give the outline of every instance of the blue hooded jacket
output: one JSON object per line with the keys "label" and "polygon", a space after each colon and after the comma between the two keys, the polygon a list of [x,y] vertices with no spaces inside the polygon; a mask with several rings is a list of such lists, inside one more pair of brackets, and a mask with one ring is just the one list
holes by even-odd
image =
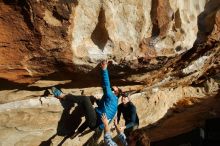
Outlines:
{"label": "blue hooded jacket", "polygon": [[110,83],[109,79],[108,70],[106,69],[104,70],[102,70],[102,86],[104,95],[103,96],[101,99],[102,100],[97,101],[97,103],[98,107],[95,109],[97,113],[98,119],[98,124],[100,129],[104,129],[104,126],[101,120],[101,115],[104,113],[106,113],[107,118],[111,121],[114,117],[117,111],[118,103],[118,97],[112,92]]}

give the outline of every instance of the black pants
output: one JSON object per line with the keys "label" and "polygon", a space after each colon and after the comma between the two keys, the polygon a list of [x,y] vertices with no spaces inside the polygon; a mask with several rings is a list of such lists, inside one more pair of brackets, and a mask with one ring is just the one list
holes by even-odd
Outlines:
{"label": "black pants", "polygon": [[78,128],[78,132],[82,133],[87,127],[88,127],[93,130],[94,129],[97,127],[97,115],[95,110],[90,99],[90,97],[86,96],[75,96],[71,94],[69,94],[67,95],[63,98],[69,102],[77,103],[78,105],[83,107],[85,116],[85,120],[86,119],[84,123]]}
{"label": "black pants", "polygon": [[135,125],[129,128],[124,130],[125,135],[128,137],[129,137],[130,133],[135,130],[138,129],[139,124],[135,124]]}

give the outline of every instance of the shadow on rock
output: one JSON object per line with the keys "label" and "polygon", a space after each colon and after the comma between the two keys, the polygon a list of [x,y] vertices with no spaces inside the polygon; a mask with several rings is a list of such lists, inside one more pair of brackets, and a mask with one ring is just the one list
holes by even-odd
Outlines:
{"label": "shadow on rock", "polygon": [[38,146],[49,146],[52,144],[52,140],[57,136],[62,136],[64,137],[62,141],[57,145],[60,146],[69,138],[74,134],[76,130],[79,126],[82,121],[82,117],[84,116],[83,108],[80,106],[76,106],[72,112],[71,110],[73,106],[74,108],[74,103],[70,103],[63,100],[60,100],[61,104],[64,108],[63,112],[62,113],[61,117],[58,123],[57,130],[57,132],[47,140],[46,141],[42,141],[40,145]]}
{"label": "shadow on rock", "polygon": [[[82,145],[85,146],[96,146],[101,144],[99,143],[98,142],[99,137],[100,138],[102,134],[102,129],[101,131],[98,127],[95,131],[95,133]],[[85,135],[87,133],[85,130]]]}

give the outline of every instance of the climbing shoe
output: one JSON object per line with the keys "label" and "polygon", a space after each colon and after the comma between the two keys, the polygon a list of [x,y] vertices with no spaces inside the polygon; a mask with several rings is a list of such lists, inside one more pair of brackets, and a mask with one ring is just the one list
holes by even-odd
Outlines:
{"label": "climbing shoe", "polygon": [[61,94],[63,92],[55,87],[51,87],[53,88],[51,89],[53,94],[55,97],[59,97]]}

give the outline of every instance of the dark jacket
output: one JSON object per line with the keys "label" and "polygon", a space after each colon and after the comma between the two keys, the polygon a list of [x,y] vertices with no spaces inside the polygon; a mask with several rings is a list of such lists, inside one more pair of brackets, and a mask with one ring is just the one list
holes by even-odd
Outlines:
{"label": "dark jacket", "polygon": [[118,97],[112,92],[110,83],[109,79],[108,70],[106,69],[104,70],[102,70],[102,86],[104,95],[103,96],[101,99],[102,100],[97,101],[98,108],[97,106],[96,110],[98,118],[98,121],[97,121],[100,128],[101,129],[105,128],[101,120],[101,115],[104,113],[106,113],[107,118],[111,121],[114,117],[117,111],[118,101]]}
{"label": "dark jacket", "polygon": [[126,129],[129,128],[130,128],[136,125],[139,125],[139,120],[136,110],[136,108],[132,102],[128,102],[126,106],[125,106],[121,103],[120,105],[119,103],[118,110],[117,119],[119,123],[121,114],[122,112],[123,117],[125,120]]}

